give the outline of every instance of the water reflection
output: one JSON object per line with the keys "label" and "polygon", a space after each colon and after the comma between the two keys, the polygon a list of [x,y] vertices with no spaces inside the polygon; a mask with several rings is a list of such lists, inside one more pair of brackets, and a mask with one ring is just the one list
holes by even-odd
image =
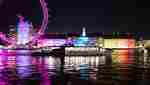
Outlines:
{"label": "water reflection", "polygon": [[[0,55],[0,85],[80,85],[84,84],[89,85],[122,85],[120,84],[129,85],[126,82],[133,80],[140,80],[142,81],[137,81],[133,84],[142,85],[143,81],[145,80],[149,80],[150,78],[149,73],[150,75],[149,62],[149,58],[148,56],[144,56],[138,57],[140,56],[135,56],[133,51],[125,50],[116,50],[111,54],[96,56],[65,56],[65,58],[60,57],[48,56],[31,56],[29,51],[21,51],[18,53],[16,52],[17,55],[8,55]],[[21,55],[20,52],[23,53],[25,52],[26,55]],[[148,85],[148,81],[144,82]],[[141,83],[136,83],[139,82]]]}
{"label": "water reflection", "polygon": [[31,66],[30,68],[31,62],[31,57],[30,56],[18,55],[15,57],[17,57],[16,60],[17,69],[16,67],[19,77],[20,75],[20,78],[24,78],[29,76],[32,71]]}
{"label": "water reflection", "polygon": [[105,64],[105,57],[103,56],[66,56],[65,59],[65,65],[68,66],[72,66],[70,65],[74,66],[78,66],[82,64],[86,64],[94,66],[98,66],[100,64]]}

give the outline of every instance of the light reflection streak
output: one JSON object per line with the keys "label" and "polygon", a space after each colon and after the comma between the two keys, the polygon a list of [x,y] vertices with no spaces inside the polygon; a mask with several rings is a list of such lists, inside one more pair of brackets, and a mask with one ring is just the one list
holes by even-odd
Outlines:
{"label": "light reflection streak", "polygon": [[[28,77],[31,72],[29,71],[32,69],[29,68],[31,64],[31,60],[32,62],[31,57],[32,56],[24,55],[17,55],[16,58],[16,63],[19,76],[22,78]],[[28,50],[23,50],[26,51]],[[16,52],[17,52],[17,51],[16,50]]]}
{"label": "light reflection streak", "polygon": [[92,79],[96,79],[96,75],[95,71],[97,71],[97,70],[96,66],[97,67],[101,64],[105,64],[105,56],[65,56],[65,67],[66,67],[65,71],[67,71],[67,72],[71,70],[74,70],[79,71],[80,75],[80,79],[87,79],[91,78]]}
{"label": "light reflection streak", "polygon": [[15,56],[12,56],[0,55],[0,85],[9,85],[7,84],[11,83],[11,78],[13,82],[14,79],[15,81],[15,77],[16,78],[13,74],[14,71],[13,71],[15,68],[16,63],[15,62]]}
{"label": "light reflection streak", "polygon": [[47,63],[47,58],[40,58],[42,57],[38,58],[39,59],[34,61],[36,61],[36,63],[38,70],[42,75],[42,83],[41,81],[40,85],[51,85],[51,80],[49,79],[49,75],[47,69],[47,68],[49,68],[44,66],[46,65],[47,66],[48,62]]}
{"label": "light reflection streak", "polygon": [[7,67],[12,68],[16,68],[16,56],[7,56]]}
{"label": "light reflection streak", "polygon": [[5,61],[6,57],[4,55],[0,55],[0,72],[3,68],[4,69],[5,62],[6,60]]}
{"label": "light reflection streak", "polygon": [[0,85],[7,85],[7,83],[1,79],[0,80]]}
{"label": "light reflection streak", "polygon": [[55,63],[54,58],[50,57],[48,59],[49,70],[50,69],[55,67]]}
{"label": "light reflection streak", "polygon": [[115,50],[112,54],[112,59],[113,63],[127,64],[133,63],[132,62],[129,57],[129,56],[133,56],[130,54],[134,54],[130,52],[132,51],[128,50]]}
{"label": "light reflection streak", "polygon": [[87,68],[88,70],[88,65],[84,64],[85,65],[80,65],[80,69],[79,70],[80,74],[80,78],[83,79],[88,79],[89,75],[88,71]]}
{"label": "light reflection streak", "polygon": [[67,66],[71,65],[78,66],[82,64],[86,64],[92,66],[98,66],[100,64],[104,64],[105,62],[105,57],[104,56],[98,57],[100,56],[66,56],[65,59],[65,65]]}

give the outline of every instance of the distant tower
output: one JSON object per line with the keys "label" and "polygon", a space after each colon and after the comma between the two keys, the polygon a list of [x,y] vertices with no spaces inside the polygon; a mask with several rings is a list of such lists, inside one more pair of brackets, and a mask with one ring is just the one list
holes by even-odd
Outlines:
{"label": "distant tower", "polygon": [[86,28],[84,26],[82,29],[82,36],[86,36]]}

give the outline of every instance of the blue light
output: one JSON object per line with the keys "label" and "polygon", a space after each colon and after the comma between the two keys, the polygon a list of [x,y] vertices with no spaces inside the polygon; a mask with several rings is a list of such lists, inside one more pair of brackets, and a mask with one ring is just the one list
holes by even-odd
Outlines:
{"label": "blue light", "polygon": [[89,38],[87,37],[82,37],[84,36],[78,38],[74,41],[74,45],[77,46],[86,46],[88,42]]}
{"label": "blue light", "polygon": [[79,40],[84,41],[88,41],[88,37],[79,37]]}

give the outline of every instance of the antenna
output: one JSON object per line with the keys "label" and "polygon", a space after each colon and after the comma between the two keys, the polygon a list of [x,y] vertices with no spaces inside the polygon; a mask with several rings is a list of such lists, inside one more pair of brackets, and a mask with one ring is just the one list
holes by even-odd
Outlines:
{"label": "antenna", "polygon": [[82,29],[82,36],[86,36],[86,28],[84,26]]}

